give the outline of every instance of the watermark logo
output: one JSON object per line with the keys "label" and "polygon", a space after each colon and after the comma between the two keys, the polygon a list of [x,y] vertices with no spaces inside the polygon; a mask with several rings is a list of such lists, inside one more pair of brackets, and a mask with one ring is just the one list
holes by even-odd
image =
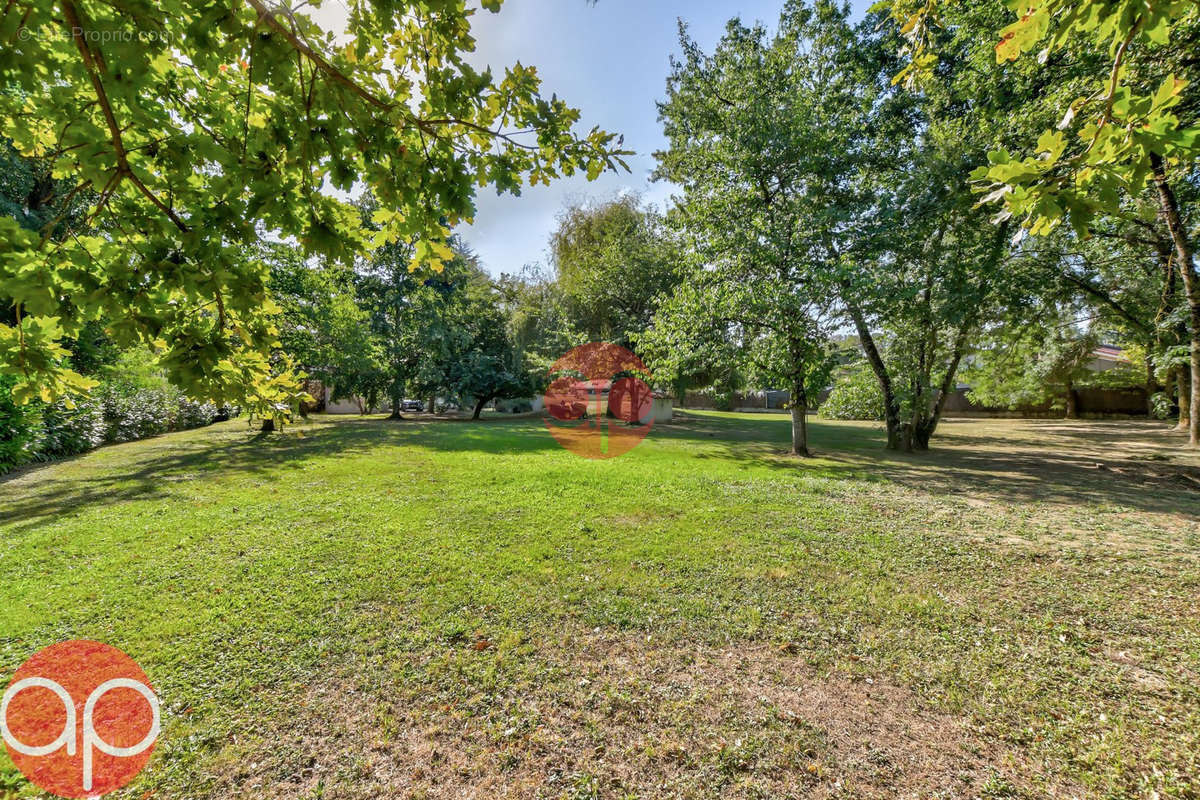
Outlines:
{"label": "watermark logo", "polygon": [[78,27],[63,27],[47,25],[39,28],[22,26],[17,30],[17,39],[22,42],[31,41],[70,41],[81,39],[91,44],[100,45],[137,42],[150,44],[157,43],[169,44],[171,40],[170,31],[153,29],[85,29]]}
{"label": "watermark logo", "polygon": [[47,792],[69,798],[97,797],[128,784],[146,766],[160,731],[160,707],[147,677],[138,664],[118,649],[95,641],[73,640],[46,647],[27,660],[17,671],[0,701],[0,731],[11,760],[29,780]]}
{"label": "watermark logo", "polygon": [[653,425],[653,396],[649,383],[652,377],[643,362],[627,349],[607,342],[594,342],[574,348],[557,361],[550,369],[551,382],[543,398],[550,417],[545,421],[550,432],[561,445],[575,454],[591,459],[613,458],[631,450],[646,437]]}

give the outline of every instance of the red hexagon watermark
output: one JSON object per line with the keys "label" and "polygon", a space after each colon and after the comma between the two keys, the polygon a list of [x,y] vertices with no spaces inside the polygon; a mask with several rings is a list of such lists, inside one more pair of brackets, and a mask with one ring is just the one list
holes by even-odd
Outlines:
{"label": "red hexagon watermark", "polygon": [[589,459],[613,458],[631,450],[646,437],[653,425],[653,395],[650,385],[651,376],[643,362],[627,349],[608,342],[593,342],[574,348],[553,364],[550,370],[551,382],[543,397],[549,416],[545,424],[558,442],[573,453]]}
{"label": "red hexagon watermark", "polygon": [[0,732],[11,760],[29,780],[47,792],[70,799],[101,796],[125,786],[146,766],[160,732],[160,707],[145,671],[121,650],[96,641],[72,640],[46,647],[27,660],[15,673],[0,702]]}

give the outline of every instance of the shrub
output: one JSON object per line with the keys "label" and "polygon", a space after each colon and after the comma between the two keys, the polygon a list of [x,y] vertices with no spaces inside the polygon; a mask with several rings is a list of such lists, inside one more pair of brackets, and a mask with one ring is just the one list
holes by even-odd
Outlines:
{"label": "shrub", "polygon": [[218,416],[218,408],[210,403],[201,403],[180,395],[177,400],[177,414],[172,427],[175,431],[206,426],[215,421]]}
{"label": "shrub", "polygon": [[37,459],[41,460],[68,456],[88,451],[103,443],[106,429],[104,413],[100,403],[93,399],[78,399],[73,410],[61,401],[45,407],[42,413],[43,430],[38,447]]}
{"label": "shrub", "polygon": [[880,421],[886,418],[883,397],[874,373],[867,364],[857,366],[838,380],[829,396],[819,408],[819,414],[822,418],[831,419]]}
{"label": "shrub", "polygon": [[733,391],[724,389],[711,388],[704,391],[711,401],[715,410],[724,411],[732,411],[734,406],[734,395]]}
{"label": "shrub", "polygon": [[37,455],[37,445],[41,432],[40,404],[34,403],[18,405],[12,401],[11,390],[16,380],[7,376],[0,376],[0,474],[35,459]]}
{"label": "shrub", "polygon": [[105,441],[112,443],[126,442],[161,434],[171,429],[171,421],[176,405],[175,398],[167,388],[143,388],[123,383],[105,385],[100,392],[106,426]]}
{"label": "shrub", "polygon": [[117,378],[111,377],[93,390],[91,397],[76,399],[74,409],[61,401],[48,405],[39,401],[17,406],[11,398],[12,378],[0,378],[0,474],[31,461],[64,457],[88,451],[102,444],[132,441],[172,431],[200,427],[236,416],[241,409],[190,400],[179,390],[158,377],[133,374]]}

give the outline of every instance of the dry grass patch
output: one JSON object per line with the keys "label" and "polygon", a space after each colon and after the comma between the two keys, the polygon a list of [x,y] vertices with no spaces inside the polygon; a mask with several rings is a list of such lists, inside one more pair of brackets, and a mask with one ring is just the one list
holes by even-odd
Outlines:
{"label": "dry grass patch", "polygon": [[435,676],[425,689],[381,679],[369,686],[351,677],[333,678],[309,689],[290,717],[275,717],[253,748],[266,747],[252,762],[237,745],[226,750],[215,791],[217,796],[361,798],[719,798],[837,797],[930,798],[1042,796],[1048,790],[1064,794],[1064,785],[1047,786],[1034,776],[1045,773],[1013,751],[986,740],[963,719],[922,708],[912,692],[884,681],[818,672],[794,654],[795,647],[748,644],[724,647],[661,645],[646,637],[593,632],[549,642],[480,647],[480,637],[422,661],[419,672]]}

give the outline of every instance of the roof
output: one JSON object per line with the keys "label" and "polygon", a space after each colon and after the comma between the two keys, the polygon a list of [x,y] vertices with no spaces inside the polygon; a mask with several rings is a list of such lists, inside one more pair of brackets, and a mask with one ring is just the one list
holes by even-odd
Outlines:
{"label": "roof", "polygon": [[1097,358],[1123,363],[1132,363],[1121,347],[1112,345],[1101,345],[1092,350],[1092,355]]}

